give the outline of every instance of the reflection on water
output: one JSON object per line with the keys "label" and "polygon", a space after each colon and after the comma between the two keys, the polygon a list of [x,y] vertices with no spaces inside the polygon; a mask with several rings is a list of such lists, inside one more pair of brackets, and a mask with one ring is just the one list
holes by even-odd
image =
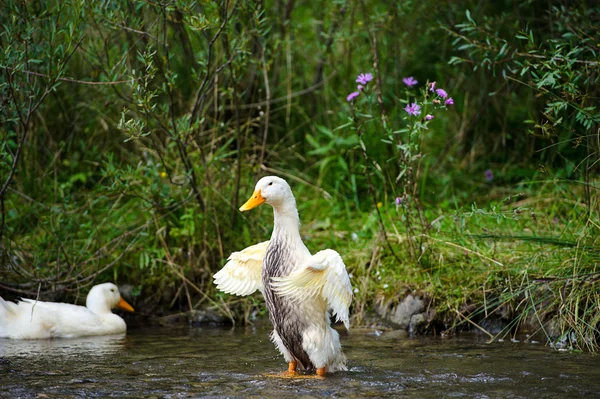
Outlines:
{"label": "reflection on water", "polygon": [[291,398],[324,396],[357,398],[376,397],[438,398],[443,397],[506,397],[519,398],[540,397],[559,398],[600,395],[600,369],[597,356],[578,353],[559,353],[539,345],[516,343],[487,344],[476,336],[471,335],[449,340],[427,337],[409,339],[393,332],[377,335],[370,331],[354,331],[342,340],[349,362],[349,371],[334,374],[324,380],[276,379],[264,375],[285,370],[286,365],[269,340],[267,328],[220,329],[210,328],[175,330],[166,328],[158,330],[133,330],[127,336],[95,337],[74,340],[30,341],[0,340],[0,397],[39,397],[56,398],[93,396],[106,397],[256,397]]}
{"label": "reflection on water", "polygon": [[0,338],[0,357],[24,357],[37,358],[41,356],[97,356],[108,355],[116,352],[122,349],[125,344],[126,334],[119,334],[104,336],[86,337],[71,339],[31,340],[13,340]]}

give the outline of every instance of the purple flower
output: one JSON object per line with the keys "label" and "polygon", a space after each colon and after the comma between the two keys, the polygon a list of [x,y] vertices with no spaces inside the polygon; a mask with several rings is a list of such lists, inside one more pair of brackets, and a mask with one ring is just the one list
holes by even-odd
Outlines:
{"label": "purple flower", "polygon": [[404,84],[409,87],[411,87],[417,84],[418,84],[418,82],[414,77],[410,76],[402,79]]}
{"label": "purple flower", "polygon": [[445,100],[445,105],[452,105],[454,104],[454,100],[451,98],[449,98]]}
{"label": "purple flower", "polygon": [[430,120],[434,119],[434,115],[428,114],[425,116],[425,120],[429,121]]}
{"label": "purple flower", "polygon": [[441,98],[446,98],[448,95],[446,91],[442,89],[437,89],[436,92]]}
{"label": "purple flower", "polygon": [[396,197],[395,202],[396,206],[399,206],[402,202],[402,198],[400,197]]}
{"label": "purple flower", "polygon": [[409,115],[413,115],[416,116],[420,115],[421,111],[421,107],[416,103],[412,103],[412,104],[406,106],[404,109]]}
{"label": "purple flower", "polygon": [[364,87],[363,85],[358,85],[357,88],[359,91],[362,91]]}
{"label": "purple flower", "polygon": [[346,99],[347,99],[348,102],[350,102],[354,100],[357,96],[359,96],[360,93],[358,92],[353,92],[349,94]]}
{"label": "purple flower", "polygon": [[430,85],[430,89],[428,89],[432,92],[434,92],[436,84],[435,80],[434,82],[431,82]]}
{"label": "purple flower", "polygon": [[365,85],[373,79],[373,75],[370,73],[365,73],[367,74],[362,73],[357,77],[356,82],[360,84]]}
{"label": "purple flower", "polygon": [[489,169],[487,169],[484,173],[485,179],[487,183],[492,182],[494,177],[493,172]]}

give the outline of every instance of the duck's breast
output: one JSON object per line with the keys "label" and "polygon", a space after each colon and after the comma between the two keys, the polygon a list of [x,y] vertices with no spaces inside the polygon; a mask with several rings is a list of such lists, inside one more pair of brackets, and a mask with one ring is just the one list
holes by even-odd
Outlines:
{"label": "duck's breast", "polygon": [[[265,255],[262,272],[265,302],[268,310],[271,323],[285,346],[304,368],[309,369],[313,367],[308,356],[303,348],[303,333],[313,322],[319,318],[318,311],[322,308],[317,301],[306,301],[302,303],[293,302],[276,294],[270,286],[272,277],[286,276],[303,265],[310,254],[304,245],[300,246],[295,246],[281,238],[272,238]],[[324,310],[320,310],[322,319]]]}

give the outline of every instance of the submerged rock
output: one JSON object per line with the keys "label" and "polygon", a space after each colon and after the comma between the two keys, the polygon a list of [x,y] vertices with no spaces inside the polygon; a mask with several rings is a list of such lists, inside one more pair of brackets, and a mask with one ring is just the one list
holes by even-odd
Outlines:
{"label": "submerged rock", "polygon": [[216,325],[229,324],[229,320],[226,318],[214,312],[207,310],[194,310],[186,312],[179,313],[158,318],[158,321],[161,326],[186,325],[196,326],[205,325]]}
{"label": "submerged rock", "polygon": [[427,325],[429,320],[428,321],[427,313],[421,313],[417,314],[414,314],[411,318],[409,328],[409,333],[412,334],[418,334],[422,333]]}

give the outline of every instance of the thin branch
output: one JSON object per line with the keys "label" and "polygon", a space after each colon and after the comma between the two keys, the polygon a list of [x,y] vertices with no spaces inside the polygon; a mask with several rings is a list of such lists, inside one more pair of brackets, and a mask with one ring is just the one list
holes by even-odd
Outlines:
{"label": "thin branch", "polygon": [[[325,79],[320,82],[300,91],[292,93],[288,95],[270,100],[271,101],[263,101],[255,103],[248,104],[244,104],[240,105],[240,109],[250,109],[265,106],[270,103],[271,105],[285,102],[291,99],[299,97],[304,95],[309,94],[319,89],[325,85],[325,84],[338,74],[334,71]],[[229,106],[224,108],[227,110],[231,110],[235,108]]]}
{"label": "thin branch", "polygon": [[263,76],[265,85],[266,95],[266,111],[264,115],[265,116],[264,131],[262,141],[260,156],[258,165],[262,165],[264,158],[266,144],[267,140],[269,125],[271,98],[271,94],[270,90],[269,81],[265,56],[265,46],[262,46],[262,52],[261,56],[263,69]]}
{"label": "thin branch", "polygon": [[[215,42],[221,34],[225,27],[229,19],[229,15],[228,10],[229,1],[225,0],[224,11],[224,15],[223,20],[218,30],[213,37],[209,42],[207,52],[207,60],[206,69],[207,71],[203,81],[198,89],[196,93],[195,100],[191,112],[190,125],[196,118],[196,116],[200,109],[203,102],[206,84],[207,84],[211,75],[210,70],[212,58],[212,54],[213,46]],[[235,10],[235,3],[234,8]]]}
{"label": "thin branch", "polygon": [[364,166],[365,170],[365,174],[370,195],[377,214],[380,227],[380,229],[384,235],[385,241],[391,253],[400,265],[401,264],[401,260],[395,252],[388,237],[387,231],[384,224],[383,217],[377,205],[378,202],[374,186],[372,182],[371,175],[369,168],[370,161],[362,135],[362,126],[356,123],[356,115],[354,107],[352,107],[352,118],[356,127],[356,133],[358,137],[361,151],[365,164]]}
{"label": "thin branch", "polygon": [[[56,77],[52,79],[52,83],[46,86],[46,89],[35,105],[30,104],[25,121],[23,121],[21,115],[20,117],[23,128],[23,134],[19,143],[17,150],[13,159],[13,163],[9,172],[9,174],[0,190],[0,198],[3,198],[15,172],[23,147],[28,131],[28,127],[31,117],[47,96],[53,89],[53,87],[58,78]],[[85,36],[82,36],[73,49],[67,56],[63,62],[57,74],[61,72],[77,49],[79,48]],[[12,84],[9,83],[14,103],[18,101],[12,89]]]}
{"label": "thin branch", "polygon": [[[127,80],[113,81],[106,82],[94,81],[87,81],[79,80],[67,77],[60,77],[55,80],[58,81],[62,81],[72,83],[88,85],[117,85],[122,84],[131,83],[131,79]],[[15,71],[23,73],[30,75],[52,79],[52,77],[45,74],[32,71],[18,69],[5,66],[0,66],[0,68],[7,70]]]}
{"label": "thin branch", "polygon": [[[233,67],[229,63],[229,71],[231,83],[235,113],[236,144],[237,160],[235,182],[231,222],[232,229],[235,229],[236,222],[238,211],[239,193],[241,182],[242,146],[242,139],[240,123],[240,107],[236,81]],[[224,35],[223,40],[226,54],[229,59],[233,59],[231,53],[228,35]]]}

